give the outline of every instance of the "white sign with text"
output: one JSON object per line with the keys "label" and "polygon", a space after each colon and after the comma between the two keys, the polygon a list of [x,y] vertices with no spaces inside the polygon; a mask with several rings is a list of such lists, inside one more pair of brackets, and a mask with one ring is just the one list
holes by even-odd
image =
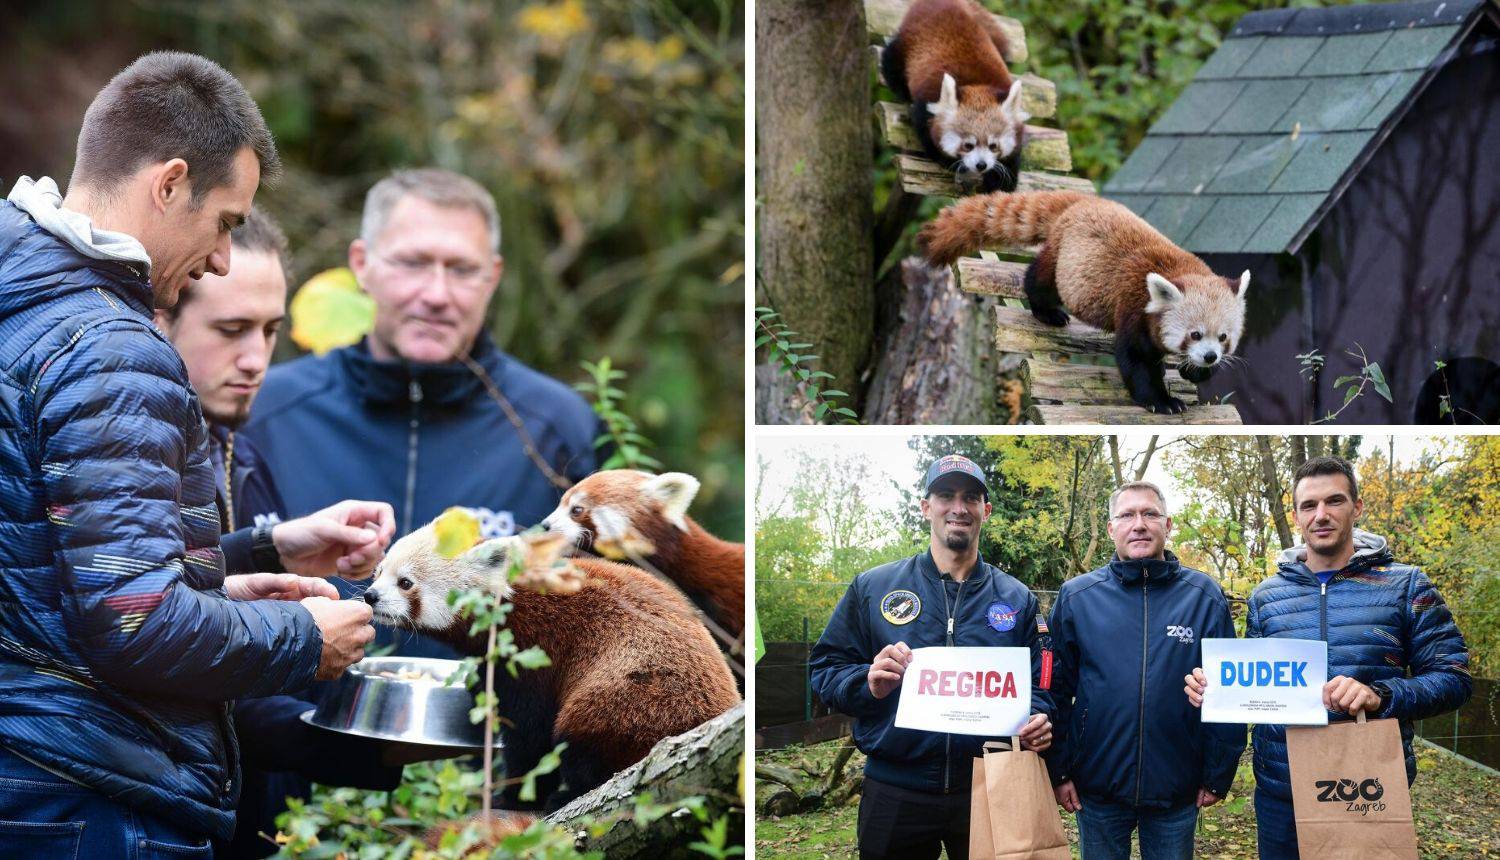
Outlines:
{"label": "white sign with text", "polygon": [[1031,709],[1031,652],[1025,647],[928,647],[913,649],[913,659],[903,674],[895,722],[897,727],[939,732],[1001,737],[1017,734],[1029,717]]}
{"label": "white sign with text", "polygon": [[1323,641],[1279,638],[1227,639],[1202,639],[1203,668],[1206,678],[1202,715],[1203,722],[1297,725],[1328,725],[1327,712],[1323,704],[1322,691],[1327,679],[1327,643]]}

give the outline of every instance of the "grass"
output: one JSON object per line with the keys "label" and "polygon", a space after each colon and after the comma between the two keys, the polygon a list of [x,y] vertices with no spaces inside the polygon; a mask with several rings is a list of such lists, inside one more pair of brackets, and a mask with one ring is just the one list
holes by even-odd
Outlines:
{"label": "grass", "polygon": [[[1500,835],[1493,824],[1500,819],[1500,778],[1420,744],[1417,749],[1419,774],[1412,796],[1422,858],[1500,858]],[[855,836],[858,796],[842,807],[779,817],[757,817],[755,831],[756,857],[813,860],[857,857]],[[1201,815],[1194,855],[1207,860],[1239,860],[1256,855],[1256,824],[1252,799],[1253,779],[1247,750],[1228,799]],[[758,759],[802,771],[824,770],[837,748],[837,741],[808,747],[756,753]],[[1077,857],[1077,833],[1073,815],[1063,814],[1064,824]],[[863,765],[863,755],[856,754],[845,771],[855,775]],[[757,793],[766,792],[768,783],[757,782]]]}

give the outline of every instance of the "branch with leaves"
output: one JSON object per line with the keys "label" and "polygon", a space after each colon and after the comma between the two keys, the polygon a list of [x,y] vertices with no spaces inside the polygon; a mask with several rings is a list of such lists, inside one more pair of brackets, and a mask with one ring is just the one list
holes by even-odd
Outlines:
{"label": "branch with leaves", "polygon": [[606,431],[593,442],[596,450],[612,443],[615,452],[599,467],[604,470],[622,468],[653,472],[662,469],[661,463],[642,451],[653,444],[639,432],[635,420],[620,407],[626,393],[613,384],[626,378],[627,373],[613,367],[610,357],[604,356],[597,364],[586,360],[580,364],[589,375],[589,379],[575,385],[575,389],[591,398],[594,411],[604,422]]}
{"label": "branch with leaves", "polygon": [[797,342],[798,333],[788,328],[775,311],[768,307],[756,307],[756,332],[755,349],[766,348],[768,360],[782,373],[792,379],[808,402],[813,405],[813,420],[822,423],[831,418],[840,423],[857,423],[857,415],[852,409],[838,405],[838,399],[849,397],[846,392],[826,387],[836,381],[834,376],[826,371],[813,369],[810,363],[818,360],[820,356],[804,352],[814,348],[814,344]]}

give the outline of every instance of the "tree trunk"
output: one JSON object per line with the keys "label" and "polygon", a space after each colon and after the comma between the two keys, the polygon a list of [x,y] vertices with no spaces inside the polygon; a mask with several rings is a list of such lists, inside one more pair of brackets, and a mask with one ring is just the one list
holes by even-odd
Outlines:
{"label": "tree trunk", "polygon": [[724,714],[688,732],[659,742],[646,758],[548,816],[550,822],[566,825],[585,817],[610,823],[601,834],[579,838],[579,850],[598,851],[609,857],[642,856],[669,858],[697,856],[686,846],[702,839],[701,829],[706,825],[691,814],[663,816],[644,828],[635,825],[632,814],[636,793],[649,792],[657,804],[671,804],[690,796],[705,796],[711,820],[726,813],[731,816],[731,844],[744,844],[744,809],[741,783],[744,752],[744,706],[742,702]]}
{"label": "tree trunk", "polygon": [[993,345],[992,299],[968,295],[955,286],[950,268],[931,268],[915,257],[903,260],[899,273],[891,273],[897,287],[886,292],[891,295],[878,347],[863,418],[866,423],[918,425],[1019,423],[1021,415],[1021,357],[996,358]]}
{"label": "tree trunk", "polygon": [[759,302],[774,308],[789,327],[814,346],[822,368],[836,377],[829,385],[858,396],[861,372],[869,356],[874,324],[873,271],[873,124],[871,120],[870,57],[862,3],[857,0],[765,0],[756,4],[756,169]]}
{"label": "tree trunk", "polygon": [[1282,549],[1290,548],[1294,543],[1283,500],[1283,489],[1280,483],[1275,461],[1269,438],[1265,436],[1255,436],[1260,455],[1265,499],[1276,529],[1279,542]]}

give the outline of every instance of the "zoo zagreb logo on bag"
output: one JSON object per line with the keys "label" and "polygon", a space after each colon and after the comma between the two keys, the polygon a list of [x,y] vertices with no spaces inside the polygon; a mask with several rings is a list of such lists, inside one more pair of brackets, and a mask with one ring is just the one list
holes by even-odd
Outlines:
{"label": "zoo zagreb logo on bag", "polygon": [[1313,783],[1318,790],[1317,801],[1325,803],[1346,803],[1348,812],[1359,812],[1362,816],[1372,812],[1383,812],[1386,808],[1386,804],[1380,800],[1384,795],[1384,788],[1378,778],[1371,778],[1361,781],[1349,779],[1327,780],[1317,780]]}

